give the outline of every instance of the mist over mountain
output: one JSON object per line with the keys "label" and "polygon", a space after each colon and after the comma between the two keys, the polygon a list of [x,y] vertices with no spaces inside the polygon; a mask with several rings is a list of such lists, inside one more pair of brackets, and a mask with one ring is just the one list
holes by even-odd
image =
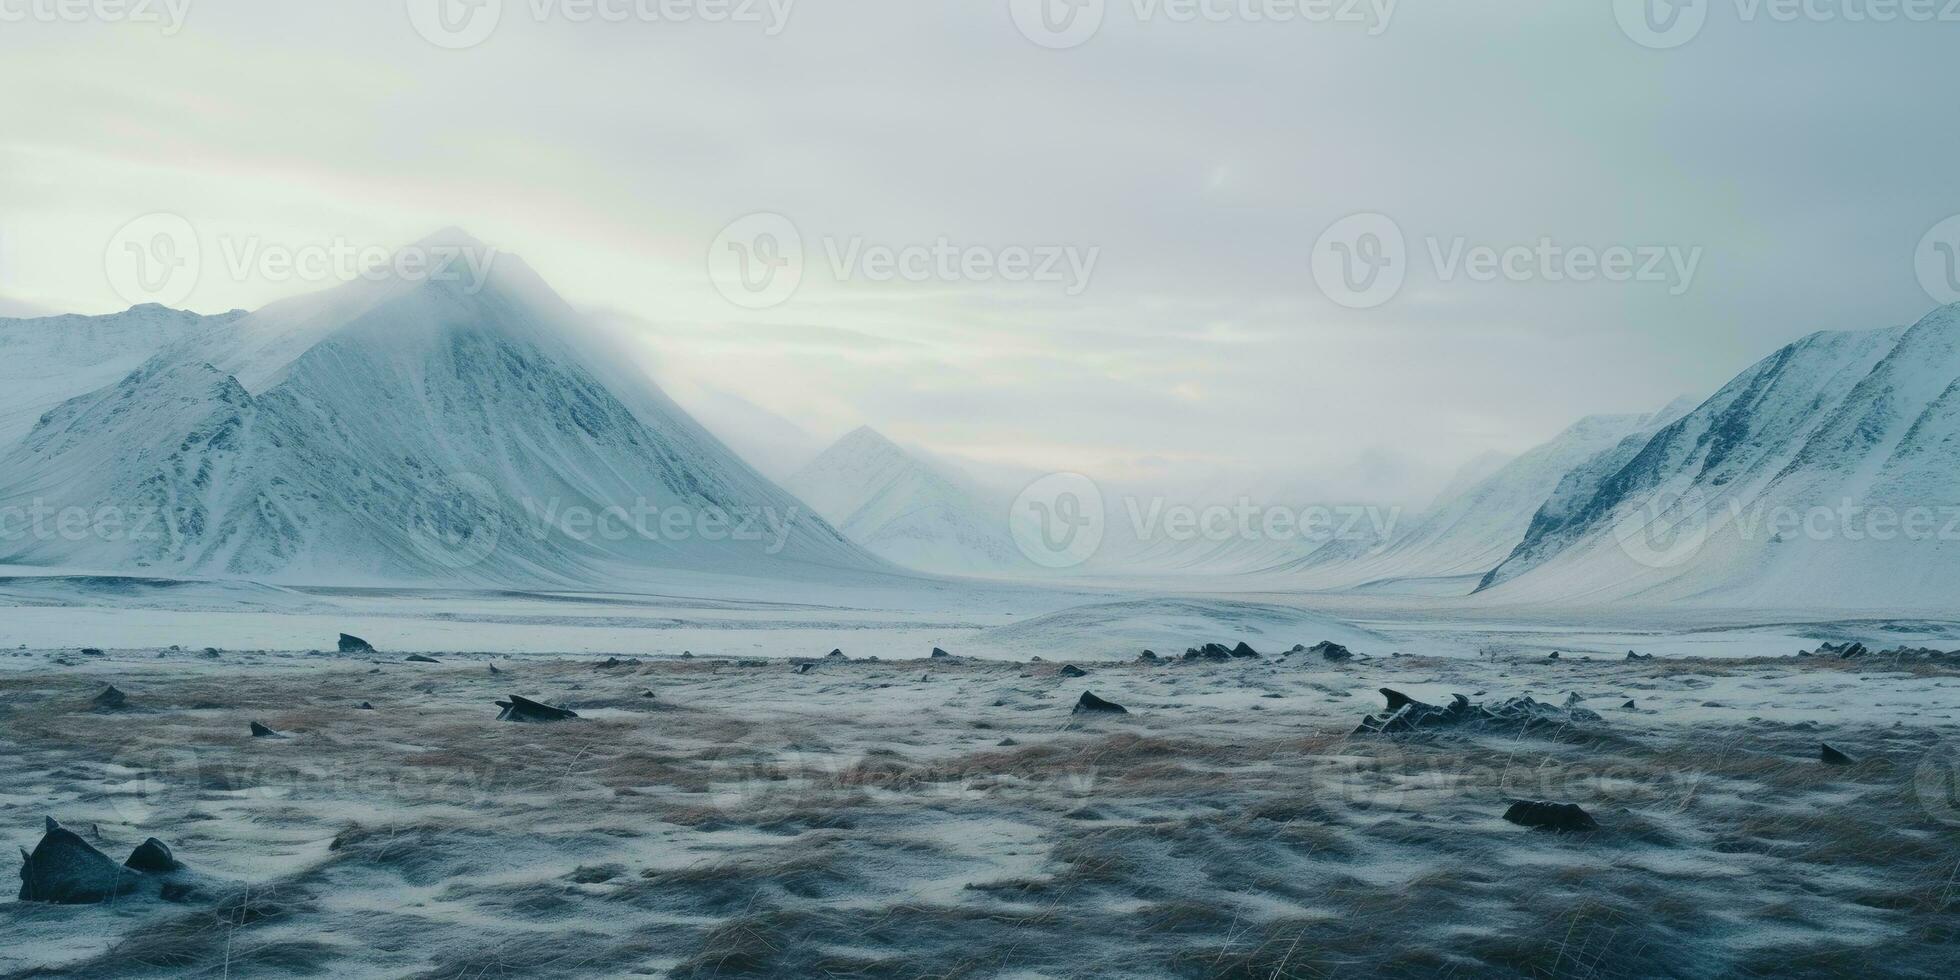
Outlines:
{"label": "mist over mountain", "polygon": [[[114,381],[52,405],[0,459],[0,506],[91,515],[88,529],[72,534],[37,525],[0,540],[0,564],[321,582],[407,581],[592,584],[648,567],[784,576],[889,570],[732,453],[622,359],[518,258],[499,254],[488,280],[361,281],[249,314],[210,318],[140,307],[116,317],[14,322],[0,330],[74,389],[106,377]],[[8,409],[16,417],[65,392],[52,384]],[[461,233],[444,232],[418,247],[481,248]],[[154,351],[131,371],[129,350]]]}

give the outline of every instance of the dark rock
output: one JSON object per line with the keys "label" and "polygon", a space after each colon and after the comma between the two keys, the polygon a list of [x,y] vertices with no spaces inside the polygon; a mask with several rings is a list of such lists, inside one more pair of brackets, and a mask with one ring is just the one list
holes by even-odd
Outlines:
{"label": "dark rock", "polygon": [[1127,709],[1120,705],[1102,699],[1090,692],[1085,691],[1072,710],[1072,714],[1094,713],[1115,714],[1128,714]]}
{"label": "dark rock", "polygon": [[342,653],[371,653],[378,652],[374,646],[363,638],[349,634],[341,633],[338,640],[338,650]]}
{"label": "dark rock", "polygon": [[1059,676],[1066,678],[1078,678],[1088,676],[1088,672],[1072,664],[1068,664],[1063,666],[1058,673]]}
{"label": "dark rock", "polygon": [[1237,645],[1230,650],[1230,655],[1235,658],[1258,658],[1260,655],[1244,641],[1240,641]]}
{"label": "dark rock", "polygon": [[1637,710],[1637,706],[1635,700],[1629,698],[1621,707],[1628,710]]}
{"label": "dark rock", "polygon": [[79,836],[60,826],[53,818],[47,818],[44,835],[32,852],[22,851],[23,863],[20,873],[22,884],[18,897],[20,901],[65,904],[89,904],[105,902],[136,891],[141,887],[142,872],[121,866]]}
{"label": "dark rock", "polygon": [[1535,801],[1513,801],[1503,816],[1505,820],[1525,827],[1562,832],[1583,832],[1600,830],[1599,825],[1589,813],[1577,805]]}
{"label": "dark rock", "polygon": [[566,709],[550,706],[511,694],[508,701],[495,702],[502,709],[497,720],[528,723],[541,723],[554,722],[579,718],[576,712]]}
{"label": "dark rock", "polygon": [[1626,655],[1625,659],[1629,661],[1648,660],[1653,659],[1653,655],[1649,654],[1645,655],[1634,652],[1636,651],[1629,650]]}
{"label": "dark rock", "polygon": [[641,692],[641,698],[656,698],[656,693],[651,689],[646,689]]}
{"label": "dark rock", "polygon": [[1305,652],[1312,653],[1319,653],[1326,661],[1337,662],[1351,660],[1354,655],[1349,649],[1342,645],[1328,641],[1321,641]]}
{"label": "dark rock", "polygon": [[80,650],[81,655],[95,657],[100,657],[105,655],[104,651],[99,648],[84,648]]}
{"label": "dark rock", "polygon": [[841,649],[834,649],[826,655],[826,659],[848,659]]}
{"label": "dark rock", "polygon": [[284,734],[280,733],[257,721],[252,721],[250,725],[251,735],[256,738],[287,738]]}
{"label": "dark rock", "polygon": [[419,654],[414,654],[405,658],[405,662],[435,664],[440,663],[440,661],[434,658]]}
{"label": "dark rock", "polygon": [[489,673],[494,676],[503,673],[495,664],[489,664],[488,669]]}
{"label": "dark rock", "polygon": [[934,647],[931,652],[930,657],[935,659],[952,657],[950,653],[938,647]]}
{"label": "dark rock", "polygon": [[614,657],[609,657],[606,661],[596,665],[600,669],[613,669],[621,667],[626,667],[639,666],[643,663],[637,658],[631,658],[624,660]]}
{"label": "dark rock", "polygon": [[1388,707],[1383,713],[1367,715],[1352,734],[1386,734],[1426,729],[1464,726],[1522,732],[1540,728],[1578,727],[1604,721],[1597,713],[1575,705],[1559,707],[1539,702],[1527,696],[1514,698],[1492,704],[1471,703],[1464,695],[1453,695],[1450,705],[1440,706],[1417,701],[1392,689],[1381,688]]}
{"label": "dark rock", "polygon": [[357,706],[357,710],[375,710],[373,705],[369,702],[365,701]]}
{"label": "dark rock", "polygon": [[1207,643],[1200,647],[1187,649],[1183,659],[1188,661],[1195,660],[1203,660],[1217,662],[1229,661],[1232,657],[1232,651],[1221,644],[1213,643]]}
{"label": "dark rock", "polygon": [[1547,658],[1549,660],[1559,660],[1561,656],[1560,651],[1552,651]]}
{"label": "dark rock", "polygon": [[794,668],[794,672],[798,674],[807,674],[813,670],[815,664],[810,662],[798,663]]}
{"label": "dark rock", "polygon": [[112,685],[107,687],[94,698],[93,702],[99,710],[116,710],[125,707],[127,702],[127,696],[117,688]]}
{"label": "dark rock", "polygon": [[1141,653],[1137,659],[1141,662],[1157,662],[1161,659],[1154,651],[1146,649]]}
{"label": "dark rock", "polygon": [[694,659],[694,655],[689,651],[684,650],[679,659]]}
{"label": "dark rock", "polygon": [[167,845],[152,837],[136,848],[121,866],[90,844],[49,817],[43,839],[31,853],[23,850],[22,885],[18,896],[21,901],[66,904],[93,904],[140,896],[180,901],[201,896],[210,880],[191,871],[175,859]]}
{"label": "dark rock", "polygon": [[125,867],[147,873],[166,873],[179,870],[183,867],[174,857],[168,846],[156,838],[152,837],[147,839],[135,849],[124,863]]}
{"label": "dark rock", "polygon": [[1832,765],[1854,765],[1855,759],[1825,743],[1820,743],[1820,761],[1825,764]]}

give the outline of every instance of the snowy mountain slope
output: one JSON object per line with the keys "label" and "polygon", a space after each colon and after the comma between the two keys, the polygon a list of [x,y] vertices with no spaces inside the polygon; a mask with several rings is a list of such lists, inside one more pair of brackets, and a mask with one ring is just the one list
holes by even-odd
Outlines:
{"label": "snowy mountain slope", "polygon": [[66,315],[26,319],[0,319],[0,451],[12,445],[33,428],[40,415],[67,399],[111,385],[162,351],[180,346],[203,348],[222,345],[243,313],[236,312],[210,317],[149,304],[105,316]]}
{"label": "snowy mountain slope", "polygon": [[1960,386],[1960,306],[1938,309],[1910,328],[1813,334],[1751,367],[1687,417],[1665,428],[1585,499],[1534,524],[1525,542],[1483,585],[1492,598],[1549,601],[1699,602],[1847,608],[1951,607],[1953,577],[1960,568]]}
{"label": "snowy mountain slope", "polygon": [[984,494],[958,474],[903,449],[869,427],[860,427],[842,438],[787,480],[785,485],[849,537],[877,555],[907,568],[953,574],[991,574],[1028,565],[1018,552],[1007,523],[1007,505],[990,505]]}
{"label": "snowy mountain slope", "polygon": [[540,280],[513,256],[503,256],[481,291],[456,282],[358,283],[248,318],[270,322],[202,360],[181,351],[158,358],[110,387],[64,403],[0,461],[0,505],[34,502],[94,513],[106,508],[160,512],[161,542],[105,533],[10,535],[0,542],[0,562],[317,582],[593,583],[652,566],[766,576],[889,570],[715,441],[648,382],[634,377]]}
{"label": "snowy mountain slope", "polygon": [[1445,592],[1467,593],[1522,542],[1533,517],[1567,474],[1647,425],[1651,415],[1591,416],[1576,423],[1549,442],[1520,455],[1487,476],[1421,514],[1404,518],[1381,545],[1364,539],[1338,542],[1291,566],[1273,570],[1297,584],[1315,588],[1378,587],[1384,583],[1426,581]]}

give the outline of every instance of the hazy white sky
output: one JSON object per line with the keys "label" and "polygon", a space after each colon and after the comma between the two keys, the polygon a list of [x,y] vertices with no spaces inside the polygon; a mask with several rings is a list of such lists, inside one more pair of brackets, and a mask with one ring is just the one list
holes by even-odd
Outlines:
{"label": "hazy white sky", "polygon": [[[1914,251],[1933,224],[1960,211],[1960,101],[1954,94],[1960,23],[1779,20],[1752,4],[1706,0],[1698,36],[1667,51],[1636,44],[1609,2],[1478,0],[1396,4],[1386,23],[1245,20],[1241,3],[1212,0],[1220,21],[1181,21],[1151,0],[1111,0],[1085,44],[1057,50],[1032,41],[1006,0],[758,0],[751,19],[711,20],[727,0],[605,0],[625,20],[579,19],[580,0],[490,0],[496,27],[476,45],[447,50],[414,26],[437,0],[187,0],[181,25],[60,19],[51,0],[0,1],[0,298],[49,310],[99,312],[126,307],[104,276],[104,248],[132,218],[163,211],[188,219],[203,249],[200,276],[183,306],[216,312],[332,284],[232,271],[251,250],[402,244],[450,223],[521,255],[575,304],[637,317],[649,357],[829,438],[866,421],[897,438],[984,463],[1187,480],[1257,470],[1317,481],[1327,494],[1420,493],[1479,452],[1523,450],[1587,413],[1649,411],[1683,392],[1707,393],[1774,346],[1814,329],[1881,326],[1914,320],[1935,304],[1915,277]],[[757,211],[786,216],[803,239],[802,285],[785,303],[757,310],[728,301],[709,274],[709,252],[729,223]],[[1331,225],[1358,211],[1387,215],[1406,239],[1401,290],[1372,309],[1341,306],[1315,278],[1315,248]],[[1530,264],[1522,282],[1444,273],[1460,245],[1654,249],[1656,281],[1547,282]],[[876,281],[874,253],[944,241],[994,261],[1014,251],[1095,258],[1086,280],[1013,282],[931,272],[923,282]],[[1817,10],[1861,10],[1870,0],[1830,0]],[[864,263],[835,274],[855,240]],[[446,24],[478,30],[460,6]]]}

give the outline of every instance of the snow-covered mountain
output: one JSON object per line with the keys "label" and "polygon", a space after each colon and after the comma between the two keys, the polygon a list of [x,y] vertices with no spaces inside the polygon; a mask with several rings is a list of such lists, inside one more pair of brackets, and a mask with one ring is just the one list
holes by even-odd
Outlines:
{"label": "snow-covered mountain", "polygon": [[1420,514],[1403,518],[1383,540],[1364,537],[1335,541],[1296,562],[1273,570],[1295,584],[1316,588],[1356,588],[1466,595],[1522,541],[1533,517],[1567,474],[1651,424],[1653,415],[1620,415],[1586,417],[1544,444],[1506,462],[1481,479],[1461,481],[1469,484]]}
{"label": "snow-covered mountain", "polygon": [[[149,358],[131,371],[100,351],[117,346],[100,337],[66,340],[66,323],[27,321],[8,328],[41,334],[37,352],[79,350],[68,362],[120,378],[53,406],[18,443],[0,448],[0,505],[87,516],[85,525],[20,527],[0,539],[0,564],[315,582],[378,581],[586,584],[617,581],[642,567],[764,576],[890,570],[731,453],[618,356],[519,259],[500,254],[482,287],[438,278],[356,283],[250,314],[160,326],[178,315],[138,308],[112,324],[79,324],[95,331],[144,329]],[[421,244],[481,248],[457,232]]]}
{"label": "snow-covered mountain", "polygon": [[1540,512],[1520,547],[1481,584],[1491,599],[1741,605],[1825,609],[1951,608],[1955,578],[1960,574],[1960,305],[1937,309],[1910,328],[1814,334],[1784,348],[1750,368],[1687,416],[1662,429],[1615,469],[1578,478]]}
{"label": "snow-covered mountain", "polygon": [[68,315],[26,319],[0,319],[0,449],[10,445],[25,435],[45,412],[69,398],[110,385],[162,351],[185,346],[209,347],[224,343],[232,324],[245,314],[236,311],[213,317],[147,304],[116,314],[100,316]]}
{"label": "snow-covered mountain", "polygon": [[1007,522],[1008,505],[990,503],[985,493],[959,473],[907,451],[869,427],[861,427],[844,436],[786,481],[786,486],[855,541],[877,555],[907,568],[950,574],[992,574],[1031,566],[1019,553]]}

